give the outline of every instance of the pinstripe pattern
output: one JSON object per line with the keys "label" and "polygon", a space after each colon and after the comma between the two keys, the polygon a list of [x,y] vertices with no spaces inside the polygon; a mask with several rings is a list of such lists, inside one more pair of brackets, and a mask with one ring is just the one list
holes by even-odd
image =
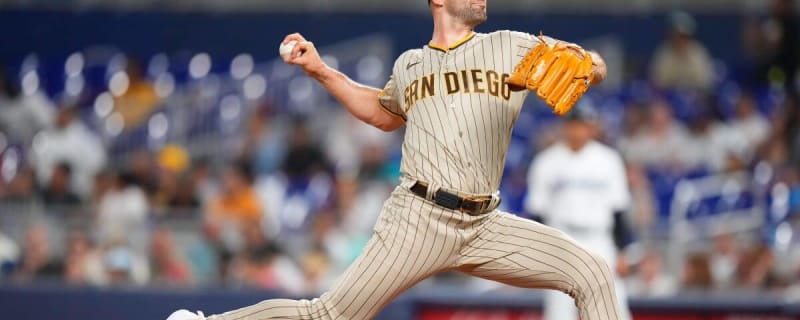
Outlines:
{"label": "pinstripe pattern", "polygon": [[[398,58],[393,69],[393,76],[385,88],[381,97],[381,103],[388,112],[407,119],[401,169],[404,175],[427,181],[437,181],[444,188],[468,194],[490,194],[499,188],[512,129],[528,91],[510,92],[502,82],[502,76],[510,74],[523,55],[539,40],[527,34],[508,31],[501,31],[489,34],[474,34],[470,40],[446,52],[430,46],[407,51]],[[422,98],[417,87],[419,99],[406,99],[409,89],[416,87],[413,82],[433,74],[434,95]],[[489,77],[496,81],[500,95],[494,95],[489,92],[492,86]],[[448,82],[453,85],[458,85],[459,91],[448,93]],[[458,80],[448,79],[446,73],[455,73]],[[508,92],[508,100],[501,96],[503,91]]]}
{"label": "pinstripe pattern", "polygon": [[527,92],[512,92],[502,84],[502,77],[512,72],[515,65],[536,40],[528,34],[506,31],[489,34],[475,34],[448,50],[439,50],[432,44],[422,49],[410,50],[399,57],[393,69],[393,75],[380,95],[380,102],[385,111],[406,121],[401,170],[404,182],[385,203],[373,236],[364,251],[328,292],[313,300],[271,300],[209,318],[229,320],[294,319],[370,319],[400,293],[427,277],[446,270],[455,270],[520,287],[556,289],[573,296],[583,320],[619,320],[610,269],[603,259],[585,250],[559,231],[497,210],[478,216],[472,216],[440,207],[411,193],[406,182],[417,179],[435,183],[444,188],[462,195],[494,193],[499,187],[511,132]]}
{"label": "pinstripe pattern", "polygon": [[362,254],[328,292],[313,300],[267,300],[258,304],[209,318],[215,320],[310,319],[370,319],[395,297],[421,280],[445,270],[455,270],[519,287],[557,289],[574,297],[583,320],[619,319],[610,270],[602,258],[583,249],[561,232],[543,225],[496,210],[481,216],[471,216],[439,207],[399,186],[385,204],[373,236]]}

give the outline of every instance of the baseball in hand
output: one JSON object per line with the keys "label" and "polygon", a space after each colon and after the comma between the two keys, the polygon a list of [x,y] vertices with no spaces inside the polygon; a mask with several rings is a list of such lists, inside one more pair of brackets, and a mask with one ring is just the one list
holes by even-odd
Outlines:
{"label": "baseball in hand", "polygon": [[[280,46],[279,51],[280,55],[284,60],[288,60],[292,58],[290,56],[293,50],[297,43],[298,42],[293,40],[286,43],[282,43]],[[298,56],[302,55],[302,53],[298,53]]]}

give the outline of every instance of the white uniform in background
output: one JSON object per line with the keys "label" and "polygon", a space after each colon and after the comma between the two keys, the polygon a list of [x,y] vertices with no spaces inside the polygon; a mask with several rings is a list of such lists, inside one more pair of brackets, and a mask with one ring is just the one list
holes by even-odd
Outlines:
{"label": "white uniform in background", "polygon": [[[590,141],[576,153],[563,143],[558,143],[542,151],[535,160],[529,171],[529,194],[526,200],[526,209],[541,216],[547,224],[566,233],[586,248],[602,256],[614,271],[617,257],[613,234],[614,212],[628,208],[630,199],[623,160],[615,150],[595,141]],[[546,291],[545,296],[545,320],[577,320],[577,310],[572,299],[566,294],[555,291]],[[621,281],[617,277],[617,295],[625,319],[630,319],[625,292]]]}

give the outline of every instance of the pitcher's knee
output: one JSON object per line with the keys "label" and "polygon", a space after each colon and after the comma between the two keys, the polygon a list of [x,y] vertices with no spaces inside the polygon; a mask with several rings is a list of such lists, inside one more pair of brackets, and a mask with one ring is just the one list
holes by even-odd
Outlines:
{"label": "pitcher's knee", "polygon": [[316,298],[309,300],[301,300],[301,303],[306,311],[301,313],[302,319],[306,317],[311,317],[311,319],[330,319],[337,318],[338,314],[334,307],[328,305],[324,296],[320,298]]}
{"label": "pitcher's knee", "polygon": [[572,295],[576,298],[591,299],[593,296],[602,292],[614,292],[614,281],[612,275],[612,271],[604,258],[597,254],[586,251],[586,255],[581,264],[583,268],[580,273],[582,274],[581,281],[576,281],[575,294]]}
{"label": "pitcher's knee", "polygon": [[594,253],[590,253],[591,258],[592,262],[592,267],[596,270],[598,281],[598,285],[604,287],[613,287],[614,284],[613,271],[610,267],[609,262],[604,259],[601,255]]}

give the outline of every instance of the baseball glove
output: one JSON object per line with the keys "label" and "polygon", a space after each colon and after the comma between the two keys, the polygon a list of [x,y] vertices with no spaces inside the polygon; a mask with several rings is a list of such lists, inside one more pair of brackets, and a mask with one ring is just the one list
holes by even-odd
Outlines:
{"label": "baseball glove", "polygon": [[587,90],[593,79],[593,63],[591,55],[577,45],[560,42],[553,45],[548,45],[540,34],[540,43],[531,49],[516,67],[513,73],[506,81],[510,86],[512,90],[525,90],[536,91],[538,96],[550,106],[556,114],[562,115],[568,112]]}

